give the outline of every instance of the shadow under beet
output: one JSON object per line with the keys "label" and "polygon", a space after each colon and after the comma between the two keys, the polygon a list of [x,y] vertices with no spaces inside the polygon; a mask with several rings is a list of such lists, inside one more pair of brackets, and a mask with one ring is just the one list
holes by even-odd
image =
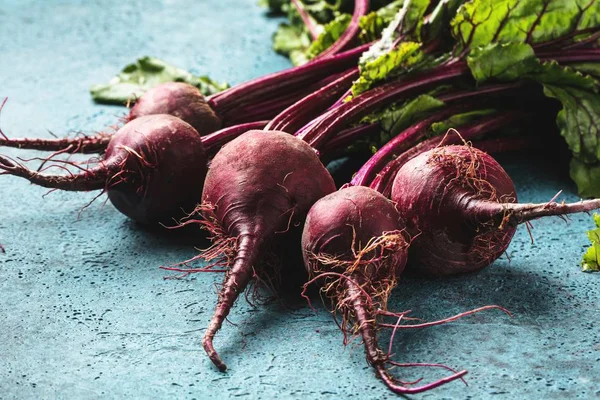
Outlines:
{"label": "shadow under beet", "polygon": [[[540,284],[538,277],[529,271],[522,269],[515,262],[508,265],[499,265],[495,264],[479,272],[455,277],[437,278],[428,278],[405,274],[390,297],[389,308],[396,311],[402,311],[406,309],[419,310],[429,310],[435,314],[435,318],[451,316],[443,307],[453,306],[453,310],[461,312],[488,305],[498,305],[507,309],[518,318],[530,318],[551,315],[556,311],[552,299],[553,293],[549,290],[551,285]],[[431,320],[428,315],[419,315],[419,317]]]}
{"label": "shadow under beet", "polygon": [[171,246],[192,246],[200,248],[208,248],[211,244],[207,232],[195,224],[175,228],[176,224],[174,221],[173,226],[166,227],[159,225],[151,225],[141,224],[129,219],[128,218],[124,224],[127,230],[146,240],[151,239],[160,245]]}
{"label": "shadow under beet", "polygon": [[[408,321],[403,324],[412,324],[443,319],[484,306],[495,305],[503,307],[512,313],[512,318],[498,310],[486,310],[440,326],[401,330],[396,333],[394,339],[394,353],[404,360],[412,360],[409,354],[401,354],[400,349],[423,349],[423,343],[430,343],[426,347],[442,349],[454,340],[458,340],[456,332],[443,330],[455,324],[469,325],[469,330],[479,334],[480,340],[495,340],[488,336],[487,324],[538,327],[544,330],[542,319],[548,320],[561,311],[561,305],[550,286],[537,284],[537,277],[525,270],[519,270],[519,265],[492,265],[485,270],[467,275],[440,279],[433,279],[414,276],[404,276],[390,297],[387,309],[397,312],[413,310],[408,316],[424,319],[421,321]],[[387,351],[392,329],[381,329],[379,335],[380,346]],[[450,341],[443,339],[447,333],[451,335]],[[390,318],[386,322],[394,324],[397,320]],[[434,362],[434,356],[429,361]]]}

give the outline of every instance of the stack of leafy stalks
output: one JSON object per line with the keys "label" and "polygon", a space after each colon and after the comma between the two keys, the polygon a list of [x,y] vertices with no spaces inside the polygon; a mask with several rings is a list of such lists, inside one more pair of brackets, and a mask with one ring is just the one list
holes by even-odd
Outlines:
{"label": "stack of leafy stalks", "polygon": [[[272,8],[289,11],[292,24],[282,27],[275,38],[276,49],[289,55],[300,66],[245,83],[205,98],[188,87],[162,85],[143,94],[130,114],[129,121],[113,135],[41,141],[3,138],[0,144],[56,151],[47,161],[78,167],[80,173],[49,175],[30,170],[16,160],[0,157],[3,173],[20,176],[45,187],[73,190],[104,189],[117,209],[139,222],[154,223],[178,219],[180,225],[198,224],[211,233],[213,246],[189,261],[204,259],[209,265],[196,270],[174,265],[166,269],[181,271],[224,271],[225,276],[214,315],[202,341],[207,354],[221,371],[227,368],[213,347],[213,339],[239,295],[252,281],[261,281],[275,289],[300,269],[288,259],[280,263],[282,242],[301,250],[310,285],[316,282],[343,318],[340,326],[345,338],[362,335],[368,360],[384,383],[396,393],[417,393],[463,377],[466,371],[451,370],[451,376],[423,386],[393,378],[386,366],[423,365],[397,363],[377,345],[377,327],[397,329],[416,328],[448,322],[463,315],[432,323],[405,325],[408,315],[387,310],[387,299],[408,262],[414,270],[431,275],[447,275],[480,270],[504,253],[518,224],[544,216],[592,210],[600,206],[598,199],[577,203],[517,204],[514,185],[499,164],[486,153],[535,148],[557,126],[572,154],[571,175],[583,196],[599,196],[598,151],[600,52],[600,0],[411,0],[388,2],[367,14],[368,1],[355,1],[352,16],[343,13],[346,2],[307,1],[268,2]],[[370,148],[375,152],[344,188],[337,190],[322,161]],[[88,167],[55,157],[57,153],[82,152],[104,152],[104,159]],[[200,110],[201,118],[189,117],[189,108]]]}

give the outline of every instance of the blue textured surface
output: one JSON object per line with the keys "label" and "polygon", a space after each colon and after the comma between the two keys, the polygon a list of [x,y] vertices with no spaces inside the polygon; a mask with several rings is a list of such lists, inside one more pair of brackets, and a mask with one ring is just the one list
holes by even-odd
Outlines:
{"label": "blue textured surface", "polygon": [[[316,315],[305,306],[289,310],[276,303],[255,309],[240,300],[230,318],[239,326],[225,325],[215,342],[230,369],[225,375],[216,371],[205,357],[199,342],[216,302],[214,285],[222,277],[202,274],[187,280],[164,280],[159,265],[194,256],[193,241],[153,234],[129,222],[111,206],[96,202],[78,217],[78,212],[95,194],[54,193],[42,199],[45,191],[16,178],[0,177],[0,241],[8,251],[0,260],[0,399],[77,398],[321,398],[394,398],[372,374],[359,346],[343,347],[339,331],[323,307]],[[392,296],[390,307],[432,320],[487,304],[500,304],[514,312],[514,319],[493,311],[440,327],[399,334],[394,347],[399,361],[438,362],[470,370],[468,387],[455,382],[421,396],[425,398],[600,398],[600,293],[600,276],[579,273],[579,257],[587,241],[584,231],[593,224],[587,215],[575,215],[568,224],[557,218],[535,222],[533,246],[524,227],[519,230],[508,252],[513,261],[504,258],[477,275],[437,281],[406,278]],[[114,122],[123,109],[93,104],[87,91],[92,83],[104,82],[137,56],[154,55],[174,64],[235,83],[288,66],[287,61],[270,50],[270,38],[278,21],[267,18],[253,0],[202,1],[184,0],[143,1],[3,0],[0,7],[0,95],[11,98],[2,113],[2,129],[11,136],[44,137],[46,128],[60,135],[77,130],[94,131]],[[539,162],[507,161],[506,167],[514,177],[522,201],[546,201],[564,187],[567,200],[577,200],[569,180]],[[440,377],[440,371],[405,370],[404,379]]]}

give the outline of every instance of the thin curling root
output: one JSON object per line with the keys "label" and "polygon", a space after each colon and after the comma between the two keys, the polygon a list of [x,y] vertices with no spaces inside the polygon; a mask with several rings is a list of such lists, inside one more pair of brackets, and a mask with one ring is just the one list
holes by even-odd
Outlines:
{"label": "thin curling root", "polygon": [[453,375],[422,386],[413,386],[422,380],[404,382],[391,376],[387,368],[388,364],[394,365],[389,356],[379,348],[377,337],[379,315],[397,315],[387,311],[387,300],[406,264],[409,239],[395,205],[379,193],[366,187],[356,186],[344,188],[319,200],[310,210],[305,224],[302,241],[306,267],[312,279],[305,284],[303,294],[306,298],[307,285],[319,283],[321,296],[328,298],[334,303],[333,315],[340,314],[342,322],[338,323],[346,345],[355,337],[362,337],[367,361],[373,368],[376,374],[392,392],[403,394],[419,393],[463,377],[467,371],[456,371],[446,367]]}
{"label": "thin curling root", "polygon": [[78,153],[83,154],[88,154],[101,153],[105,151],[113,135],[109,133],[100,133],[93,135],[81,135],[71,138],[34,139],[30,138],[18,138],[12,139],[5,136],[0,137],[0,146],[22,149],[26,149],[42,151],[49,151],[72,154]]}

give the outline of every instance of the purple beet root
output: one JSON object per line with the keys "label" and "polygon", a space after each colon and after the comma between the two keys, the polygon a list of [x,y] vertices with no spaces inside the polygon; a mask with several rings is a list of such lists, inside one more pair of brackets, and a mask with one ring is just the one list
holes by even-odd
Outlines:
{"label": "purple beet root", "polygon": [[492,263],[506,250],[519,224],[539,217],[589,211],[600,207],[600,199],[568,204],[551,202],[539,204],[518,204],[513,182],[505,171],[490,155],[473,147],[453,145],[436,148],[416,156],[400,168],[393,182],[391,199],[396,203],[409,231],[414,237],[409,250],[410,266],[425,275],[450,275],[477,271]]}
{"label": "purple beet root", "polygon": [[[227,369],[214,348],[213,339],[239,295],[247,286],[255,275],[260,277],[266,248],[275,238],[289,235],[297,227],[301,225],[310,207],[320,198],[334,191],[335,186],[332,178],[311,147],[303,141],[283,132],[253,130],[246,133],[224,146],[213,159],[205,181],[201,208],[203,212],[204,224],[215,235],[215,246],[228,254],[228,270],[218,298],[216,309],[203,339],[203,346],[212,362],[223,372]],[[292,272],[281,271],[282,279]],[[291,267],[286,259],[284,266]]]}
{"label": "purple beet root", "polygon": [[150,89],[140,97],[130,111],[128,119],[132,120],[143,116],[159,114],[168,114],[179,118],[191,125],[202,137],[216,131],[221,128],[221,120],[215,113],[207,103],[205,98],[197,87],[186,83],[178,82],[167,82]]}
{"label": "purple beet root", "polygon": [[[47,175],[28,169],[21,164],[6,157],[0,156],[0,168],[4,173],[22,177],[37,185],[49,188],[71,191],[82,191],[101,190],[106,191],[110,200],[119,211],[138,222],[145,223],[169,222],[184,215],[184,210],[190,213],[200,201],[202,187],[207,170],[207,162],[201,137],[192,126],[173,116],[160,114],[137,118],[123,126],[112,138],[107,148],[103,159],[96,166],[85,169],[78,173],[72,173],[65,175]],[[55,164],[56,168],[62,164]]]}
{"label": "purple beet root", "polygon": [[390,390],[399,394],[419,393],[462,377],[467,371],[456,372],[450,377],[422,386],[412,387],[392,377],[388,371],[387,365],[395,363],[379,347],[377,337],[379,315],[387,315],[387,301],[391,291],[395,286],[407,262],[408,240],[400,214],[392,202],[379,193],[366,187],[356,186],[342,189],[319,200],[309,211],[303,232],[302,246],[306,267],[312,279],[305,286],[318,281],[323,293],[332,300],[342,318],[341,327],[347,344],[349,337],[360,335],[363,340],[367,361]]}

